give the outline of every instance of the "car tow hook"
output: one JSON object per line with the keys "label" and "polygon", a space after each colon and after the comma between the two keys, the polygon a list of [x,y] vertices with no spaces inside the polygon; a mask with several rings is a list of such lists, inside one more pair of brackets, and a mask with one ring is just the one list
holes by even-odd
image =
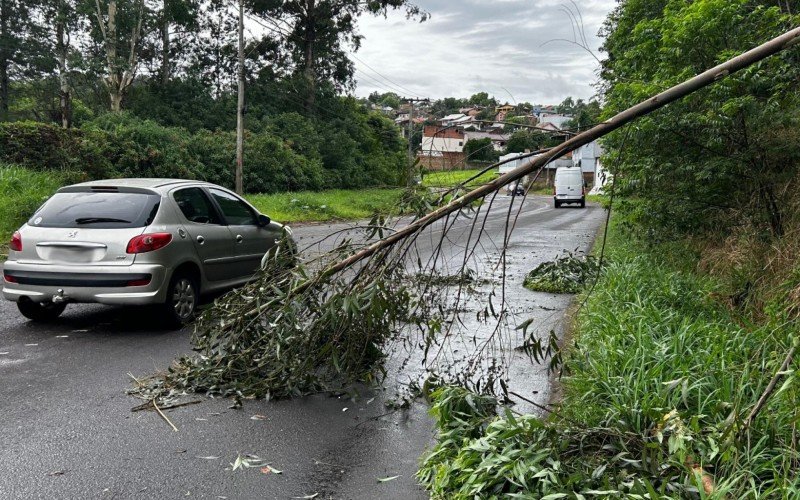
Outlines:
{"label": "car tow hook", "polygon": [[68,299],[64,296],[64,291],[63,289],[59,289],[55,292],[57,293],[52,298],[52,303],[57,304],[59,304],[64,302]]}

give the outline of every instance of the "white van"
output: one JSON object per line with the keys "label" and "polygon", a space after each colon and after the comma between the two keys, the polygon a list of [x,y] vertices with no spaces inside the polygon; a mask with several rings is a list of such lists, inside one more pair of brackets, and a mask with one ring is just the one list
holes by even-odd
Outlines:
{"label": "white van", "polygon": [[580,166],[572,167],[557,167],[554,181],[554,207],[558,208],[565,203],[580,203],[581,208],[585,208],[585,184]]}

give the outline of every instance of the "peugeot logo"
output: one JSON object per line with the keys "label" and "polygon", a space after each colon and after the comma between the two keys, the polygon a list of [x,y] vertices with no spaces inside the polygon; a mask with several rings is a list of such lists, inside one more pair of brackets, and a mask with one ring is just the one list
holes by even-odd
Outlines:
{"label": "peugeot logo", "polygon": [[76,229],[75,231],[68,232],[67,236],[68,238],[72,238],[76,237],[76,236],[78,232]]}

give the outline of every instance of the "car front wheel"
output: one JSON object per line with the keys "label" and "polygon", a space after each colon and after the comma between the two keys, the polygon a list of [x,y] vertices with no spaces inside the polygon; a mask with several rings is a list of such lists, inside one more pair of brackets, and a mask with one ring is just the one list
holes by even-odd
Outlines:
{"label": "car front wheel", "polygon": [[63,303],[44,302],[38,303],[31,300],[20,300],[17,304],[20,313],[25,317],[33,321],[42,322],[47,322],[55,320],[62,314],[66,307],[67,303]]}
{"label": "car front wheel", "polygon": [[171,326],[178,328],[192,321],[195,315],[198,299],[198,287],[195,280],[191,277],[185,274],[176,274],[171,280],[166,301],[164,305],[167,323]]}

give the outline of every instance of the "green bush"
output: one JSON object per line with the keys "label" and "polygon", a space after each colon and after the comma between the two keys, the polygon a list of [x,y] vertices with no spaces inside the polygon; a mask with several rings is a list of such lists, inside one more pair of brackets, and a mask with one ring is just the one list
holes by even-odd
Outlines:
{"label": "green bush", "polygon": [[87,178],[101,178],[113,174],[112,159],[108,153],[109,138],[103,133],[73,129],[66,130],[53,125],[35,122],[0,123],[0,161],[26,167],[39,171],[49,170],[76,171],[84,172]]}
{"label": "green bush", "polygon": [[[63,129],[53,125],[34,122],[0,123],[0,160],[38,170],[54,170],[82,172],[85,180],[113,177],[148,177],[200,179],[232,188],[234,181],[236,133],[203,130],[193,133],[181,127],[167,127],[150,120],[143,120],[130,113],[108,113],[88,122],[80,129]],[[244,183],[246,191],[265,193],[317,190],[325,188],[354,188],[395,185],[399,182],[407,164],[402,142],[393,123],[383,117],[351,109],[354,119],[331,124],[304,117],[296,113],[284,113],[268,119],[258,132],[247,131],[245,140]]]}

